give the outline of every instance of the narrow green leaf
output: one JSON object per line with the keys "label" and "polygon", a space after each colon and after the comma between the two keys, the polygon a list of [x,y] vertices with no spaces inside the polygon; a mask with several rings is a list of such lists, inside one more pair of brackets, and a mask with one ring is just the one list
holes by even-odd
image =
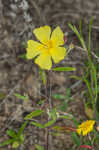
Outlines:
{"label": "narrow green leaf", "polygon": [[98,89],[97,76],[96,68],[92,62],[92,75],[94,83],[95,89],[95,98],[94,99],[96,104],[98,93]]}
{"label": "narrow green leaf", "polygon": [[28,100],[29,98],[28,94],[27,96],[23,96],[18,93],[13,94],[18,98],[24,100]]}
{"label": "narrow green leaf", "polygon": [[93,94],[91,93],[93,93],[90,82],[85,78],[84,77],[84,81],[88,88],[89,92],[90,98],[93,104]]}
{"label": "narrow green leaf", "polygon": [[79,32],[75,26],[69,23],[68,26],[69,24],[69,26],[76,35],[80,41],[81,44],[84,49],[86,49],[86,45],[82,35],[83,34],[79,33]]}
{"label": "narrow green leaf", "polygon": [[72,75],[69,77],[77,80],[82,80],[82,78],[74,75]]}
{"label": "narrow green leaf", "polygon": [[35,148],[38,150],[44,150],[44,148],[37,144],[35,144]]}
{"label": "narrow green leaf", "polygon": [[37,127],[41,128],[45,128],[45,126],[41,124],[36,122],[32,122],[31,124],[36,126]]}
{"label": "narrow green leaf", "polygon": [[82,145],[80,144],[80,140],[76,133],[74,132],[72,132],[72,138],[74,142],[77,146],[78,146]]}
{"label": "narrow green leaf", "polygon": [[25,121],[20,128],[17,134],[18,139],[21,135],[26,125],[27,125],[28,121]]}
{"label": "narrow green leaf", "polygon": [[76,69],[77,68],[69,67],[58,67],[54,68],[51,70],[56,71],[75,71]]}
{"label": "narrow green leaf", "polygon": [[16,134],[13,129],[9,129],[11,130],[7,130],[7,134],[11,137],[14,137],[12,138],[16,137]]}
{"label": "narrow green leaf", "polygon": [[73,116],[71,115],[60,115],[59,118],[61,118],[71,120]]}
{"label": "narrow green leaf", "polygon": [[57,137],[62,135],[59,133],[51,132],[51,135]]}
{"label": "narrow green leaf", "polygon": [[62,130],[61,126],[55,126],[51,129],[53,129],[59,132],[60,131]]}
{"label": "narrow green leaf", "polygon": [[27,115],[24,119],[26,120],[31,119],[34,117],[40,116],[43,112],[43,110],[39,109],[40,110],[36,110]]}
{"label": "narrow green leaf", "polygon": [[55,120],[51,120],[47,122],[44,126],[44,127],[48,127],[52,125],[57,121]]}
{"label": "narrow green leaf", "polygon": [[2,147],[10,144],[14,142],[14,139],[10,139],[6,141],[5,141],[2,143],[0,143],[0,147]]}

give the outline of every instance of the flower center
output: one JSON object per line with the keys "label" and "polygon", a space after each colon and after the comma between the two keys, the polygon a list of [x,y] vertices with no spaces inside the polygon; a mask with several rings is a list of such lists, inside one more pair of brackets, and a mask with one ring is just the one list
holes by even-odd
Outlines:
{"label": "flower center", "polygon": [[50,53],[50,49],[54,47],[53,44],[54,43],[50,40],[46,42],[45,41],[45,45],[42,44],[40,47],[40,49],[42,52],[47,51],[45,52]]}
{"label": "flower center", "polygon": [[46,44],[47,49],[49,49],[53,47],[53,44],[51,40],[49,40]]}

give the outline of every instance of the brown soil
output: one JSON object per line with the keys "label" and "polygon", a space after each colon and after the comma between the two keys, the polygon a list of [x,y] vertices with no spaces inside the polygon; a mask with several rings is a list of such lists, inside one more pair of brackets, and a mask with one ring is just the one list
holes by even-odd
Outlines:
{"label": "brown soil", "polygon": [[[54,28],[59,25],[67,36],[67,45],[69,45],[72,41],[75,45],[79,45],[79,42],[74,34],[68,26],[68,23],[71,22],[78,26],[80,18],[81,18],[83,22],[83,33],[87,43],[88,27],[88,23],[91,17],[91,16],[95,16],[94,23],[92,27],[92,50],[98,52],[99,44],[98,46],[99,30],[99,16],[98,18],[99,10],[99,4],[98,0],[91,1],[89,0],[83,1],[85,0],[0,0],[0,143],[9,138],[6,134],[7,129],[15,129],[16,132],[24,121],[24,116],[35,109],[39,108],[38,101],[43,97],[42,94],[44,94],[44,90],[42,87],[38,71],[38,67],[31,61],[18,58],[20,55],[25,53],[23,43],[28,41],[30,39],[35,39],[31,31],[36,27],[47,24]],[[84,72],[83,68],[84,62],[87,58],[86,53],[76,48],[74,48],[69,54],[66,59],[58,65],[76,67],[76,72],[58,73],[52,73],[51,79],[52,83],[52,94],[58,93],[65,94],[67,88],[71,88],[71,96],[74,100],[69,102],[68,107],[66,113],[71,113],[76,117],[78,121],[88,119],[84,111],[84,105],[82,97],[82,92],[87,89],[82,82],[80,83],[75,80],[70,78],[70,75],[74,75],[81,76]],[[45,131],[33,126],[28,124],[24,131],[25,137],[26,137],[24,143],[19,146],[16,150],[34,150],[34,144],[39,144],[43,146],[45,145]],[[69,150],[73,148],[76,149],[71,137],[71,133],[62,134],[58,137],[52,136],[51,150]],[[19,99],[14,96],[14,93],[26,94],[30,97],[28,102]],[[75,127],[73,121],[64,119],[59,124],[68,126]],[[7,146],[0,148],[0,150],[12,150],[11,144]],[[44,123],[45,119],[37,117],[38,121]],[[58,104],[57,100],[53,100],[54,105]]]}

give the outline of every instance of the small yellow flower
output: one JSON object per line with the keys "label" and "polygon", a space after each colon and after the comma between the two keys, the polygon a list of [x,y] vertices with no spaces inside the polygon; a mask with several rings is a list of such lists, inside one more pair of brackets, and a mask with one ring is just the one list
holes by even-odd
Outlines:
{"label": "small yellow flower", "polygon": [[51,34],[51,30],[50,26],[46,26],[48,25],[44,26],[43,26],[39,28],[34,29],[33,33],[34,33],[36,37],[40,42],[37,42],[33,40],[29,40],[27,46],[27,55],[26,53],[27,59],[32,59],[37,56],[36,60],[35,58],[35,63],[39,65],[42,69],[45,69],[50,70],[52,66],[52,58],[54,62],[57,63],[62,60],[63,60],[66,54],[66,49],[61,45],[64,45],[64,35],[62,31],[59,26],[55,28],[53,32]]}
{"label": "small yellow flower", "polygon": [[79,135],[83,134],[81,135],[85,136],[90,132],[93,130],[93,125],[94,127],[95,121],[93,120],[88,120],[82,123],[82,124],[78,126],[77,132]]}

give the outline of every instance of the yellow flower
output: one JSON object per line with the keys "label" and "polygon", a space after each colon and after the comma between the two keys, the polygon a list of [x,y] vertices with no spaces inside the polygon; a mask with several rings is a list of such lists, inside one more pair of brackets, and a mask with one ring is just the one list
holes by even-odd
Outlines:
{"label": "yellow flower", "polygon": [[52,58],[54,62],[57,63],[62,60],[63,60],[66,54],[66,49],[63,47],[62,46],[64,43],[64,35],[62,31],[59,26],[56,27],[52,33],[51,34],[51,30],[50,26],[46,26],[48,25],[44,26],[43,26],[39,28],[34,29],[33,33],[34,33],[36,37],[40,42],[37,42],[33,40],[29,40],[27,46],[27,55],[26,53],[27,59],[31,59],[35,57],[36,57],[35,62],[37,64],[43,69],[45,69],[50,70],[52,66]]}
{"label": "yellow flower", "polygon": [[93,130],[93,125],[94,127],[95,121],[93,120],[88,120],[82,123],[82,124],[78,126],[77,132],[79,135],[83,134],[81,135],[85,136],[90,132]]}

